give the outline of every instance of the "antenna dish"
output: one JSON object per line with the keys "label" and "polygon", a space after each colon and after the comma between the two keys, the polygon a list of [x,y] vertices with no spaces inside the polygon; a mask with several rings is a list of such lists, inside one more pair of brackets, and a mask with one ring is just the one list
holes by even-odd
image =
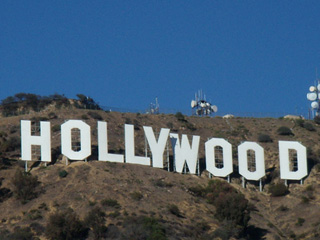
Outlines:
{"label": "antenna dish", "polygon": [[211,110],[214,112],[217,112],[218,110],[217,106],[216,105],[212,105],[214,106],[211,106]]}
{"label": "antenna dish", "polygon": [[313,101],[317,99],[317,94],[315,93],[308,93],[307,95],[307,99],[311,101]]}
{"label": "antenna dish", "polygon": [[[310,86],[309,91],[311,92],[315,92],[316,91],[316,87],[312,86]],[[320,83],[318,86],[319,88]]]}
{"label": "antenna dish", "polygon": [[191,102],[191,107],[193,108],[197,106],[197,101],[193,100]]}
{"label": "antenna dish", "polygon": [[206,106],[206,102],[203,100],[200,101],[200,106],[203,108],[207,107]]}
{"label": "antenna dish", "polygon": [[317,109],[319,107],[319,103],[316,101],[315,101],[311,103],[311,107],[314,109]]}
{"label": "antenna dish", "polygon": [[210,102],[206,101],[206,97],[207,96],[203,95],[202,91],[198,91],[195,95],[195,100],[192,100],[191,103],[191,108],[194,109],[192,113],[201,116],[206,116],[210,115],[215,112],[217,112],[217,107],[212,105]]}

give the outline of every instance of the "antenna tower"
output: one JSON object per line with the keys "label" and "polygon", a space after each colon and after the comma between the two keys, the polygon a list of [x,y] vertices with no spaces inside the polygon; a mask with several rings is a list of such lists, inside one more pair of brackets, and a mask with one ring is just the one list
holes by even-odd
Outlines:
{"label": "antenna tower", "polygon": [[191,101],[192,115],[205,116],[211,115],[212,114],[218,111],[218,109],[216,105],[212,105],[210,102],[206,101],[206,96],[207,95],[203,94],[202,90],[197,90],[199,91],[195,93],[195,100],[193,100]]}

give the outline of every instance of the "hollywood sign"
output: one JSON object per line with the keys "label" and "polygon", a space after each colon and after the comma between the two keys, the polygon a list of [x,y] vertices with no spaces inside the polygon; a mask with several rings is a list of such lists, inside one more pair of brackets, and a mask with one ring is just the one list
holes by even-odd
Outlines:
{"label": "hollywood sign", "polygon": [[[198,154],[199,150],[200,136],[192,136],[191,146],[187,135],[182,134],[181,139],[177,133],[170,133],[170,129],[162,128],[157,140],[152,128],[148,126],[143,126],[144,133],[148,143],[151,153],[151,157],[135,156],[134,131],[134,126],[129,124],[124,124],[125,154],[116,154],[108,152],[108,145],[107,122],[98,121],[97,125],[98,139],[98,161],[104,161],[145,165],[157,168],[164,168],[164,153],[169,137],[171,141],[174,160],[175,171],[181,174],[187,165],[190,173],[195,175],[199,163]],[[91,155],[91,127],[83,121],[79,120],[69,120],[61,125],[61,153],[70,160],[83,160],[87,158]],[[306,147],[300,143],[295,141],[278,141],[279,149],[280,175],[281,179],[290,180],[302,180],[307,174],[307,166]],[[228,177],[233,171],[232,146],[229,142],[221,138],[212,138],[205,142],[205,154],[206,170],[213,175],[219,177]],[[21,159],[25,161],[32,161],[32,145],[38,145],[41,149],[41,161],[46,162],[51,162],[51,133],[50,122],[44,121],[40,121],[40,136],[35,136],[31,134],[31,121],[27,120],[21,120]],[[265,169],[264,150],[258,143],[245,141],[238,146],[238,160],[239,172],[241,176],[248,180],[259,180],[265,176]],[[71,136],[72,129],[78,129],[80,132],[80,150],[76,151],[72,149],[72,141]],[[296,151],[297,155],[297,171],[290,171],[290,160],[289,153],[290,149]],[[218,168],[215,161],[215,148],[219,146],[222,150],[223,166]],[[248,170],[248,153],[249,149],[253,151],[255,155],[255,171]]]}

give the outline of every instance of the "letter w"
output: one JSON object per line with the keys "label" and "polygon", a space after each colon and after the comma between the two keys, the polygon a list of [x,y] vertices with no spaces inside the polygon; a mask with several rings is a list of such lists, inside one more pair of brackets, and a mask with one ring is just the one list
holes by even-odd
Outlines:
{"label": "letter w", "polygon": [[191,174],[196,174],[196,170],[198,158],[199,145],[200,141],[200,136],[193,136],[192,141],[192,147],[190,147],[189,141],[187,135],[182,135],[181,145],[179,139],[179,135],[174,133],[170,133],[170,137],[173,150],[174,159],[175,163],[175,171],[181,173],[182,173],[185,163],[188,167]]}

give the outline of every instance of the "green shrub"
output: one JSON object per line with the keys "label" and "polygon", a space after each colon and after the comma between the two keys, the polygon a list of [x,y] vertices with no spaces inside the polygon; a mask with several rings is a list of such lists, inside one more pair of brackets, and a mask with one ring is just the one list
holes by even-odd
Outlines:
{"label": "green shrub", "polygon": [[98,113],[96,112],[91,111],[87,113],[89,116],[96,120],[103,120],[102,116]]}
{"label": "green shrub", "polygon": [[305,189],[307,191],[314,191],[314,186],[310,184],[311,185],[307,185]]}
{"label": "green shrub", "polygon": [[[12,196],[12,193],[10,189],[6,188],[0,188],[0,203],[8,199]],[[0,184],[1,186],[1,182]]]}
{"label": "green shrub", "polygon": [[49,239],[56,240],[62,240],[85,239],[87,236],[88,229],[84,228],[84,223],[80,220],[77,214],[70,208],[68,208],[68,209],[61,212],[57,212],[49,216],[49,219],[46,228],[46,235]]}
{"label": "green shrub", "polygon": [[177,205],[173,204],[169,204],[171,205],[168,205],[168,209],[170,213],[176,216],[181,217],[181,213]]}
{"label": "green shrub", "polygon": [[287,127],[283,126],[282,126],[277,129],[277,133],[280,135],[294,135],[291,130]]}
{"label": "green shrub", "polygon": [[28,212],[30,213],[27,213],[26,217],[31,220],[33,220],[42,219],[43,217],[40,210],[37,209],[33,209]]}
{"label": "green shrub", "polygon": [[320,163],[319,163],[314,166],[314,167],[317,173],[319,173],[320,171]]}
{"label": "green shrub", "polygon": [[104,206],[112,207],[117,209],[121,207],[121,206],[118,202],[118,201],[114,199],[108,198],[109,199],[105,199],[101,201],[101,204]]}
{"label": "green shrub", "polygon": [[288,194],[288,190],[286,186],[282,183],[278,183],[276,184],[271,184],[269,187],[269,193],[271,193],[271,196],[276,197],[283,196],[287,194]]}
{"label": "green shrub", "polygon": [[304,120],[300,118],[301,119],[296,119],[295,122],[297,126],[304,127]]}
{"label": "green shrub", "polygon": [[258,141],[261,142],[267,143],[268,142],[272,142],[273,141],[269,135],[265,134],[259,134],[258,137]]}
{"label": "green shrub", "polygon": [[137,201],[141,200],[143,197],[142,193],[135,191],[131,193],[130,194],[131,198]]}
{"label": "green shrub", "polygon": [[206,198],[210,204],[211,202],[213,205],[215,201],[219,196],[221,194],[227,194],[232,193],[237,191],[231,186],[231,185],[226,182],[217,180],[211,180],[208,182],[208,186],[206,188]]}
{"label": "green shrub", "polygon": [[205,196],[207,192],[206,193],[206,188],[200,185],[196,185],[198,186],[192,186],[188,188],[189,191],[192,195],[197,196],[203,197]]}
{"label": "green shrub", "polygon": [[286,206],[282,205],[277,209],[280,211],[284,212],[289,210],[290,209]]}
{"label": "green shrub", "polygon": [[15,240],[32,240],[34,239],[34,235],[29,227],[15,227],[13,233],[9,235],[8,239]]}
{"label": "green shrub", "polygon": [[0,152],[9,152],[16,151],[14,150],[20,149],[21,143],[20,138],[16,136],[13,136],[11,137],[5,141],[0,145]]}
{"label": "green shrub", "polygon": [[319,125],[320,123],[320,116],[315,116],[314,118],[314,122]]}
{"label": "green shrub", "polygon": [[[45,230],[44,226],[40,224],[37,222],[32,222],[30,225],[31,230],[37,235],[42,235],[45,231]],[[35,238],[34,240],[38,239],[39,238]]]}
{"label": "green shrub", "polygon": [[107,228],[105,225],[106,219],[106,215],[99,207],[95,207],[89,212],[84,221],[87,227],[88,226],[90,228],[93,233],[95,239],[101,239],[105,237],[106,237]]}
{"label": "green shrub", "polygon": [[156,179],[158,180],[153,180],[154,185],[158,187],[172,187],[173,185],[174,184],[165,181],[161,179]]}
{"label": "green shrub", "polygon": [[81,119],[86,120],[90,119],[89,118],[86,114],[82,114],[84,115],[81,115]]}
{"label": "green shrub", "polygon": [[312,124],[308,122],[306,122],[306,124],[305,122],[303,126],[306,130],[311,131],[315,131],[316,130]]}
{"label": "green shrub", "polygon": [[171,122],[167,122],[166,125],[169,129],[173,129],[174,127],[173,123]]}
{"label": "green shrub", "polygon": [[296,226],[302,226],[305,221],[305,219],[304,218],[300,218],[300,217],[297,219]]}
{"label": "green shrub", "polygon": [[48,208],[47,204],[43,202],[44,203],[41,203],[38,207],[38,209],[41,209],[47,211],[48,209]]}
{"label": "green shrub", "polygon": [[241,229],[238,228],[233,225],[235,224],[230,221],[224,221],[213,233],[211,237],[207,239],[219,239],[224,240],[235,239],[239,239],[239,238],[241,234]]}
{"label": "green shrub", "polygon": [[233,192],[229,192],[231,193],[221,194],[215,199],[214,204],[216,208],[216,212],[215,215],[218,220],[223,221],[225,220],[230,221],[234,224],[240,226],[244,228],[246,228],[250,219],[250,212],[248,204],[248,202],[241,193]]}
{"label": "green shrub", "polygon": [[306,196],[301,196],[301,203],[305,204],[309,203],[310,199]]}
{"label": "green shrub", "polygon": [[175,118],[176,117],[178,121],[185,122],[186,122],[185,116],[180,112],[178,112],[175,114]]}
{"label": "green shrub", "polygon": [[28,202],[27,201],[37,197],[37,193],[36,189],[39,184],[37,176],[33,176],[29,173],[23,172],[19,170],[17,170],[13,178],[12,179],[12,183],[14,187],[14,191],[13,191],[17,199],[19,199],[24,203]]}
{"label": "green shrub", "polygon": [[69,173],[65,170],[61,170],[63,171],[59,171],[59,177],[61,178],[65,178],[68,174]]}
{"label": "green shrub", "polygon": [[250,210],[249,206],[248,201],[245,197],[229,184],[227,182],[216,180],[210,180],[206,189],[206,198],[208,202],[212,204],[216,207],[216,211],[215,216],[220,221],[227,221],[231,223],[236,226],[243,231],[247,228],[248,223],[250,219]]}
{"label": "green shrub", "polygon": [[190,130],[193,131],[195,131],[197,129],[194,124],[191,123],[186,121],[184,124],[184,128],[185,127]]}
{"label": "green shrub", "polygon": [[118,218],[116,217],[120,216],[120,212],[117,210],[108,214],[108,217],[114,218]]}
{"label": "green shrub", "polygon": [[123,229],[122,233],[124,238],[122,239],[136,239],[157,240],[167,240],[165,228],[162,225],[160,221],[151,217],[139,216],[137,217],[130,217],[126,218],[123,224]]}
{"label": "green shrub", "polygon": [[57,116],[54,112],[50,112],[48,115],[49,119],[56,119],[57,117]]}
{"label": "green shrub", "polygon": [[53,133],[54,132],[56,132],[60,131],[61,128],[60,125],[54,125],[52,128]]}

